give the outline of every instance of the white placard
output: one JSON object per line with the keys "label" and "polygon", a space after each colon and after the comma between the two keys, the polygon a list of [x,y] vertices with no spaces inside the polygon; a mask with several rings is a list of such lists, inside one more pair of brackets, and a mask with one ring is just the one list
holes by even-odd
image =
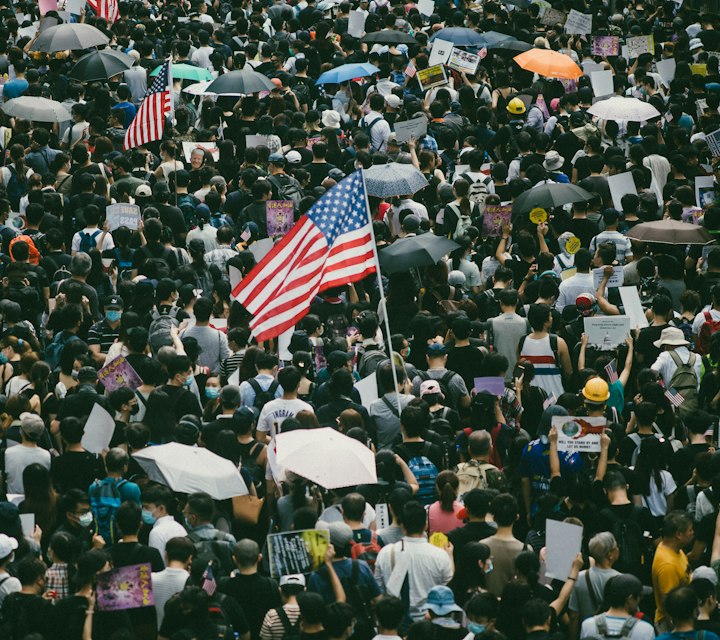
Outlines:
{"label": "white placard", "polygon": [[452,42],[439,39],[434,39],[427,66],[431,67],[438,64],[445,64],[448,60],[454,48]]}
{"label": "white placard", "polygon": [[388,527],[391,525],[391,520],[388,505],[385,503],[379,503],[375,505],[376,519],[376,530],[379,531]]}
{"label": "white placard", "polygon": [[101,405],[96,403],[93,408],[88,418],[84,428],[84,432],[81,440],[81,444],[84,449],[93,454],[101,454],[103,450],[108,449],[115,429],[115,422],[113,418]]}
{"label": "white placard", "polygon": [[612,316],[596,316],[584,318],[584,331],[588,337],[588,344],[593,347],[602,351],[609,351],[614,349],[619,345],[625,342],[630,332],[630,325],[631,321],[629,316],[624,316],[614,315]]}
{"label": "white placard", "polygon": [[240,269],[229,264],[228,268],[229,274],[229,279],[232,292],[242,280],[242,274]]}
{"label": "white placard", "polygon": [[614,88],[612,71],[609,70],[593,71],[590,76],[593,92],[596,97],[600,97],[610,95],[614,93]]}
{"label": "white placard", "polygon": [[265,256],[270,252],[275,242],[270,238],[263,238],[251,244],[248,249],[255,256],[256,263],[260,263]]}
{"label": "white placard", "polygon": [[[703,209],[710,205],[714,200],[715,183],[714,178],[711,174],[710,176],[696,176],[695,181],[695,187],[696,203],[699,208]],[[707,196],[708,191],[712,196],[709,200]]]}
{"label": "white placard", "polygon": [[631,171],[608,176],[608,184],[611,194],[613,202],[613,207],[622,213],[621,199],[625,194],[637,194],[637,190]]}
{"label": "white placard", "polygon": [[630,316],[630,325],[631,329],[646,328],[649,324],[642,306],[638,292],[637,287],[633,286],[622,286],[619,290],[625,315]]}
{"label": "white placard", "polygon": [[417,9],[421,15],[430,16],[434,13],[435,7],[435,0],[420,0],[417,4]]}
{"label": "white placard", "polygon": [[403,143],[407,141],[412,137],[418,140],[427,133],[427,119],[424,117],[418,117],[405,121],[395,122],[394,126],[396,137],[396,141],[399,143]]}
{"label": "white placard", "polygon": [[654,54],[654,39],[652,35],[644,35],[635,37],[627,38],[626,43],[628,50],[628,55],[630,59],[634,59],[644,53],[649,53]]}
{"label": "white placard", "polygon": [[590,34],[592,31],[592,14],[584,14],[574,9],[571,9],[567,17],[564,27],[566,33],[571,34]]}
{"label": "white placard", "polygon": [[27,514],[20,514],[20,518],[23,535],[27,537],[32,537],[35,527],[35,513],[29,513]]}
{"label": "white placard", "polygon": [[656,65],[657,72],[660,77],[663,84],[667,87],[669,87],[675,76],[676,66],[676,62],[674,58],[668,58],[658,61]]}
{"label": "white placard", "polygon": [[[613,274],[606,285],[607,288],[618,287],[622,286],[624,282],[624,272],[622,266],[613,266]],[[605,267],[601,267],[592,270],[594,286],[597,289],[603,277]]]}
{"label": "white placard", "polygon": [[377,375],[375,371],[373,373],[355,383],[354,387],[356,388],[361,398],[362,407],[369,408],[370,404],[379,398],[377,386]]}
{"label": "white placard", "polygon": [[705,140],[713,157],[720,157],[720,129],[706,135]]}
{"label": "white placard", "polygon": [[566,581],[571,569],[574,558],[581,550],[583,527],[574,524],[548,519],[546,523],[546,566],[545,575],[550,578]]}
{"label": "white placard", "polygon": [[251,135],[245,135],[246,148],[253,148],[261,146],[268,146],[269,142],[269,136],[265,135],[260,135],[255,134]]}
{"label": "white placard", "polygon": [[[65,4],[65,10],[69,13],[73,15],[80,15],[82,12],[86,4],[86,0],[67,0]],[[59,2],[58,7],[59,9]]]}
{"label": "white placard", "polygon": [[583,75],[591,77],[592,73],[604,70],[606,68],[602,64],[593,62],[582,62]]}
{"label": "white placard", "polygon": [[367,15],[365,12],[358,10],[353,10],[349,12],[348,29],[348,34],[354,37],[359,38],[363,37]]}
{"label": "white placard", "polygon": [[132,230],[137,230],[141,219],[141,211],[138,205],[126,203],[119,203],[106,206],[106,218],[108,223],[108,227],[111,232],[120,227],[124,226]]}
{"label": "white placard", "polygon": [[209,152],[216,163],[219,159],[219,150],[216,142],[189,142],[183,141],[182,144],[183,150],[183,154],[187,162],[190,163],[192,152],[196,149]]}
{"label": "white placard", "polygon": [[556,429],[558,436],[558,451],[567,452],[599,452],[601,448],[601,437],[606,424],[606,419],[602,417],[555,416],[552,419],[552,426]]}
{"label": "white placard", "polygon": [[228,384],[231,385],[239,386],[240,384],[240,370],[238,367],[228,378]]}
{"label": "white placard", "polygon": [[480,61],[480,56],[476,54],[457,48],[453,48],[447,64],[447,66],[462,73],[474,74]]}

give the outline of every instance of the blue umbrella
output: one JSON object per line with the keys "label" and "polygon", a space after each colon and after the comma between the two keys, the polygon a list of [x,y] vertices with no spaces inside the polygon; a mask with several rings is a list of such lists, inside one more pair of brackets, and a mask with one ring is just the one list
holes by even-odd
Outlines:
{"label": "blue umbrella", "polygon": [[359,77],[371,76],[379,71],[378,67],[368,63],[353,63],[342,65],[323,73],[316,82],[316,85],[329,84],[337,84]]}
{"label": "blue umbrella", "polygon": [[451,42],[456,46],[483,47],[487,47],[500,41],[513,38],[510,36],[493,32],[480,33],[472,29],[463,27],[451,27],[438,30],[430,39],[430,43],[437,38]]}

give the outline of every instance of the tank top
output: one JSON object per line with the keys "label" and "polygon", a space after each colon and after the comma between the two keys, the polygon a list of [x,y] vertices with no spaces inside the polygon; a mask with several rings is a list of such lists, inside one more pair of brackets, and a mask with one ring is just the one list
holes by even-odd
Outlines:
{"label": "tank top", "polygon": [[549,395],[554,394],[557,399],[564,391],[559,365],[551,348],[549,335],[539,339],[534,339],[527,335],[525,340],[520,355],[534,365],[535,371],[535,376],[531,384],[544,389]]}

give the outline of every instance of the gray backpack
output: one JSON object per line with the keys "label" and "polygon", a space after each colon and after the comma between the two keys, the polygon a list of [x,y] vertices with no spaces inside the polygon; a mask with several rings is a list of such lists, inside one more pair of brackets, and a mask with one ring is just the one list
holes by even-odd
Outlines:
{"label": "gray backpack", "polygon": [[594,617],[598,633],[598,637],[608,640],[621,638],[626,639],[630,638],[633,629],[639,620],[632,616],[626,619],[623,625],[619,631],[614,633],[609,632],[607,624],[607,620],[605,614],[601,614]]}
{"label": "gray backpack", "polygon": [[171,335],[171,327],[179,327],[179,322],[177,318],[178,308],[173,308],[166,314],[162,314],[155,308],[152,313],[152,321],[149,328],[148,338],[152,353],[156,355],[162,346],[173,346],[173,341]]}

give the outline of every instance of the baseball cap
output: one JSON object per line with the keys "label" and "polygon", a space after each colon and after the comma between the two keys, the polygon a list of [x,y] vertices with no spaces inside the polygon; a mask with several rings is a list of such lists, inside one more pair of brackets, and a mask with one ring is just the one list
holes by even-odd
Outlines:
{"label": "baseball cap", "polygon": [[605,595],[608,600],[619,601],[631,596],[639,596],[643,591],[643,586],[641,581],[633,575],[629,574],[621,574],[612,577],[606,584],[605,589]]}
{"label": "baseball cap", "polygon": [[268,159],[268,162],[275,164],[281,163],[285,164],[285,158],[283,154],[281,153],[276,152],[271,154]]}
{"label": "baseball cap", "polygon": [[711,568],[707,566],[700,566],[695,569],[692,573],[691,578],[691,582],[700,579],[704,579],[710,581],[713,585],[717,586],[718,582],[718,576],[716,572]]}
{"label": "baseball cap", "polygon": [[590,293],[582,293],[576,297],[576,307],[579,313],[584,316],[588,316],[592,314],[594,310],[596,303],[596,299],[594,295]]}
{"label": "baseball cap", "polygon": [[288,163],[293,164],[298,164],[302,162],[302,156],[298,151],[292,150],[286,154],[285,159]]}
{"label": "baseball cap", "polygon": [[328,367],[335,369],[343,366],[350,360],[355,356],[352,352],[334,351],[328,355],[327,360]]}
{"label": "baseball cap", "polygon": [[289,574],[281,577],[279,583],[280,587],[287,585],[298,585],[305,586],[306,582],[305,577],[301,574]]}
{"label": "baseball cap", "polygon": [[427,350],[427,355],[431,357],[435,357],[440,356],[447,355],[448,352],[446,347],[444,344],[435,342],[428,345]]}
{"label": "baseball cap", "polygon": [[118,309],[122,310],[124,307],[124,302],[121,296],[116,295],[112,295],[105,298],[104,305],[105,309]]}
{"label": "baseball cap", "polygon": [[135,197],[148,197],[146,198],[152,197],[152,192],[151,188],[147,185],[143,184],[138,186],[135,191]]}
{"label": "baseball cap", "polygon": [[442,400],[445,396],[443,395],[438,381],[433,379],[429,379],[422,382],[420,386],[420,397],[430,394],[438,394]]}
{"label": "baseball cap", "polygon": [[235,385],[227,385],[223,387],[220,393],[220,397],[221,403],[229,405],[238,405],[242,402],[240,387]]}
{"label": "baseball cap", "polygon": [[20,428],[23,434],[29,439],[34,441],[38,440],[45,430],[44,422],[40,416],[25,411],[20,417],[21,421],[21,425]]}
{"label": "baseball cap", "polygon": [[18,548],[18,541],[14,538],[10,537],[5,534],[0,534],[0,560],[5,558]]}
{"label": "baseball cap", "polygon": [[330,537],[330,543],[337,548],[348,547],[353,539],[353,532],[347,523],[341,521],[337,521],[326,524]]}
{"label": "baseball cap", "polygon": [[387,105],[391,108],[396,109],[400,107],[401,101],[400,97],[394,94],[390,94],[385,97],[385,101]]}

